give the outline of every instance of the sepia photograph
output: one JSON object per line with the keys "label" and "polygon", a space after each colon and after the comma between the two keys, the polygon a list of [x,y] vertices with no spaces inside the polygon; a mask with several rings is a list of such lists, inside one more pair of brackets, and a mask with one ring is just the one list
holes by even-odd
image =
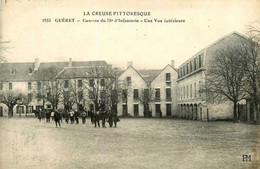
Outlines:
{"label": "sepia photograph", "polygon": [[260,0],[140,0],[22,0],[0,0],[0,169],[155,169],[260,169]]}

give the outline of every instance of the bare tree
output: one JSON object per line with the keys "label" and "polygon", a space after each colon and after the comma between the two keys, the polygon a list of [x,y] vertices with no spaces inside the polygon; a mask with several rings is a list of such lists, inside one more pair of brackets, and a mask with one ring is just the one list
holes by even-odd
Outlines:
{"label": "bare tree", "polygon": [[0,37],[0,63],[8,62],[7,61],[7,60],[3,53],[4,52],[8,49],[10,48],[7,46],[5,45],[11,42],[7,41],[2,41],[2,37]]}
{"label": "bare tree", "polygon": [[43,101],[43,107],[45,106],[45,102],[48,101],[50,102],[53,108],[57,109],[58,104],[60,100],[61,95],[63,94],[62,91],[62,85],[61,81],[57,80],[56,76],[59,73],[57,68],[53,66],[53,67],[42,69],[37,72],[38,78],[38,82],[37,80],[38,86],[37,94],[36,96],[38,99]]}
{"label": "bare tree", "polygon": [[[25,105],[27,108],[30,103],[31,103],[32,99],[33,93],[28,93],[27,95],[25,94],[22,95],[20,101],[20,105]],[[26,114],[27,117],[27,111],[25,112]]]}
{"label": "bare tree", "polygon": [[86,99],[83,88],[83,83],[82,79],[77,79],[75,74],[73,72],[73,77],[69,80],[67,80],[68,86],[65,88],[63,88],[63,100],[65,111],[67,111],[72,108],[74,104],[77,104],[78,109],[81,104],[82,106],[82,108],[85,109],[85,97]]}
{"label": "bare tree", "polygon": [[151,99],[154,97],[152,97],[154,92],[154,88],[153,90],[150,85],[147,86],[150,86],[146,89],[141,89],[139,97],[139,99],[143,105],[144,107],[144,117],[151,117],[152,115],[149,109],[149,103],[153,102],[155,100]]}
{"label": "bare tree", "polygon": [[[245,79],[247,82],[245,86],[244,85],[244,89],[248,94],[250,96],[251,100],[254,104],[254,116],[256,116],[256,120],[260,125],[260,104],[259,106],[260,100],[260,43],[259,45],[260,39],[260,28],[256,26],[250,25],[248,29],[248,36],[247,41],[241,41],[241,48],[238,49],[239,53],[244,60],[242,62],[246,63],[244,68],[242,69],[245,71],[246,75],[246,79]],[[259,20],[257,23],[260,24]]]}
{"label": "bare tree", "polygon": [[112,93],[114,89],[115,85],[116,74],[114,69],[111,66],[107,65],[101,65],[97,63],[95,63],[90,66],[89,66],[86,71],[88,73],[84,76],[89,80],[84,84],[84,90],[86,90],[88,94],[90,100],[93,104],[95,110],[103,109],[107,109],[107,110],[111,109],[112,105],[112,100],[111,98],[113,94]]}
{"label": "bare tree", "polygon": [[125,102],[126,110],[123,110],[123,116],[128,116],[128,98],[131,91],[131,87],[130,89],[131,83],[126,80],[128,79],[126,79],[118,81],[118,87],[117,91],[120,97],[119,98],[119,102],[121,99],[124,104]]}
{"label": "bare tree", "polygon": [[18,91],[6,90],[7,91],[0,92],[0,102],[4,104],[8,107],[8,115],[9,117],[13,117],[13,109],[15,105],[19,104],[19,103],[23,97],[23,94],[22,93]]}
{"label": "bare tree", "polygon": [[246,73],[243,70],[245,64],[242,60],[244,59],[240,56],[237,50],[238,46],[233,45],[229,45],[219,50],[216,51],[211,61],[210,62],[209,67],[207,71],[206,82],[205,90],[207,95],[207,101],[222,101],[229,100],[233,102],[233,106],[234,120],[238,120],[239,116],[237,112],[237,103],[241,100],[245,98],[246,94],[243,89],[243,87],[245,84],[245,77]]}

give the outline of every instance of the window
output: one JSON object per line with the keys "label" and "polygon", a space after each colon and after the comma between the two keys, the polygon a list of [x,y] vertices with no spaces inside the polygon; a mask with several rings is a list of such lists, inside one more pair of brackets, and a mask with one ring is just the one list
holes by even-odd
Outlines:
{"label": "window", "polygon": [[199,67],[200,69],[203,65],[203,56],[201,55],[199,55]]}
{"label": "window", "polygon": [[197,60],[198,59],[194,58],[194,70],[198,69],[197,68]]}
{"label": "window", "polygon": [[32,100],[32,95],[33,97],[32,93],[29,93],[28,96],[28,102],[31,102]]}
{"label": "window", "polygon": [[187,98],[189,98],[189,94],[188,85],[187,87],[187,91],[186,95],[187,93]]}
{"label": "window", "polygon": [[158,88],[156,89],[155,90],[155,98],[160,98],[160,89]]}
{"label": "window", "polygon": [[171,81],[171,73],[166,73],[166,81]]}
{"label": "window", "polygon": [[139,105],[138,104],[134,104],[134,116],[139,116]]}
{"label": "window", "polygon": [[190,84],[190,98],[192,98],[192,91],[193,93],[192,88],[192,84]]}
{"label": "window", "polygon": [[199,96],[201,96],[201,94],[202,86],[201,81],[199,81]]}
{"label": "window", "polygon": [[123,97],[123,99],[126,99],[127,97],[127,89],[123,89],[122,91]]}
{"label": "window", "polygon": [[105,86],[105,79],[101,79],[101,83],[100,81],[101,85],[101,86]]}
{"label": "window", "polygon": [[78,80],[78,87],[82,87],[83,85],[82,80]]}
{"label": "window", "polygon": [[37,89],[40,90],[41,90],[41,82],[37,82]]}
{"label": "window", "polygon": [[94,95],[93,91],[89,91],[89,99],[94,99]]}
{"label": "window", "polygon": [[182,100],[182,86],[180,89],[180,97]]}
{"label": "window", "polygon": [[194,83],[194,96],[196,99],[196,83]]}
{"label": "window", "polygon": [[43,96],[39,93],[37,93],[36,98],[37,96],[37,101],[40,101],[42,97]]}
{"label": "window", "polygon": [[3,83],[0,83],[0,90],[3,90]]}
{"label": "window", "polygon": [[189,64],[187,62],[186,67],[187,74],[189,74]]}
{"label": "window", "polygon": [[64,88],[68,88],[69,86],[69,80],[65,80],[64,87]]}
{"label": "window", "polygon": [[17,108],[17,114],[23,114],[24,112],[24,106],[19,106],[15,107]]}
{"label": "window", "polygon": [[192,61],[190,61],[190,72],[192,72],[193,68]]}
{"label": "window", "polygon": [[51,107],[51,104],[47,104],[46,107],[47,105],[47,109],[51,109],[52,105]]}
{"label": "window", "polygon": [[94,87],[94,79],[90,79],[89,81],[89,85],[90,87]]}
{"label": "window", "polygon": [[82,91],[78,91],[78,99],[80,102],[83,98],[83,91],[81,90]]}
{"label": "window", "polygon": [[149,89],[144,89],[144,96],[145,98],[149,98]]}
{"label": "window", "polygon": [[31,68],[29,68],[28,72],[30,76],[33,72],[33,69]]}
{"label": "window", "polygon": [[171,88],[166,88],[166,97],[167,99],[171,98]]}
{"label": "window", "polygon": [[139,98],[139,94],[138,89],[134,89],[134,94],[133,92],[134,96],[134,99],[138,99]]}
{"label": "window", "polygon": [[29,113],[33,113],[33,106],[27,106],[26,108],[26,112]]}
{"label": "window", "polygon": [[9,83],[9,90],[12,90],[12,83]]}
{"label": "window", "polygon": [[11,75],[15,75],[16,71],[16,69],[12,69],[14,68],[10,69],[10,73]]}
{"label": "window", "polygon": [[28,82],[28,90],[30,91],[32,88],[32,86],[31,82]]}
{"label": "window", "polygon": [[127,77],[127,85],[130,86],[131,84],[131,77]]}
{"label": "window", "polygon": [[183,71],[183,76],[187,75],[186,74],[185,70],[185,66],[182,67]]}
{"label": "window", "polygon": [[100,96],[101,100],[105,100],[106,95],[105,91],[101,91],[100,94]]}
{"label": "window", "polygon": [[184,94],[186,93],[185,90],[186,90],[184,86],[183,88],[183,96],[184,100],[186,95]]}

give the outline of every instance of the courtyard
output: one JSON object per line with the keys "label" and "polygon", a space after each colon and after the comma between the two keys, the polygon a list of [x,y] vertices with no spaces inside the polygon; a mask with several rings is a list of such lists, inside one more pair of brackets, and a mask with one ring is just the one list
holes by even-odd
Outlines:
{"label": "courtyard", "polygon": [[[227,169],[234,168],[256,168],[260,165],[259,161],[260,147],[260,126],[239,123],[227,122],[204,122],[188,120],[158,119],[128,118],[121,118],[117,128],[109,128],[107,123],[107,128],[95,128],[87,118],[87,124],[68,124],[63,121],[61,124],[63,128],[56,128],[54,122],[48,123],[44,121],[39,122],[38,119],[31,117],[16,117],[12,118],[0,118],[0,169],[19,169],[23,168],[32,169],[65,169],[104,168],[109,169],[122,168],[131,169],[138,168],[145,169],[156,168],[169,169],[176,168],[180,169],[223,168]],[[242,155],[251,155],[251,161],[242,161]]]}

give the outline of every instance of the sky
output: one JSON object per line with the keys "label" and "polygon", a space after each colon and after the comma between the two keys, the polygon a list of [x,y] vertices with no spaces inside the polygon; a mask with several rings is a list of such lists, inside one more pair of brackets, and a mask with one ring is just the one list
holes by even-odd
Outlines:
{"label": "sky", "polygon": [[[260,19],[260,1],[256,0],[189,0],[183,1],[173,0],[169,1],[145,0],[138,1],[134,0],[129,1],[115,0],[105,1],[89,0],[85,1],[65,0],[55,0],[57,1],[45,0],[36,1],[30,0],[7,0],[7,3],[1,2],[0,34],[3,41],[11,41],[8,45],[9,49],[3,53],[9,62],[33,62],[37,57],[42,62],[68,61],[70,57],[74,61],[105,60],[110,64],[126,69],[127,61],[133,61],[133,66],[139,69],[162,69],[174,59],[176,68],[205,47],[220,38],[234,31],[245,34],[247,29],[247,25],[251,24]],[[92,11],[112,11],[110,12],[124,11],[150,12],[151,16],[98,16],[92,15]],[[89,23],[83,22],[83,19],[97,20],[106,19],[137,19],[142,22],[136,23],[115,22],[97,23]],[[185,20],[185,23],[156,23],[153,19],[172,19]],[[69,23],[55,22],[55,19],[61,19],[64,18],[74,18],[80,22]],[[42,22],[46,18],[50,18],[52,22]],[[84,16],[82,12],[90,12],[90,15]],[[143,20],[153,20],[153,23],[148,23]]]}

